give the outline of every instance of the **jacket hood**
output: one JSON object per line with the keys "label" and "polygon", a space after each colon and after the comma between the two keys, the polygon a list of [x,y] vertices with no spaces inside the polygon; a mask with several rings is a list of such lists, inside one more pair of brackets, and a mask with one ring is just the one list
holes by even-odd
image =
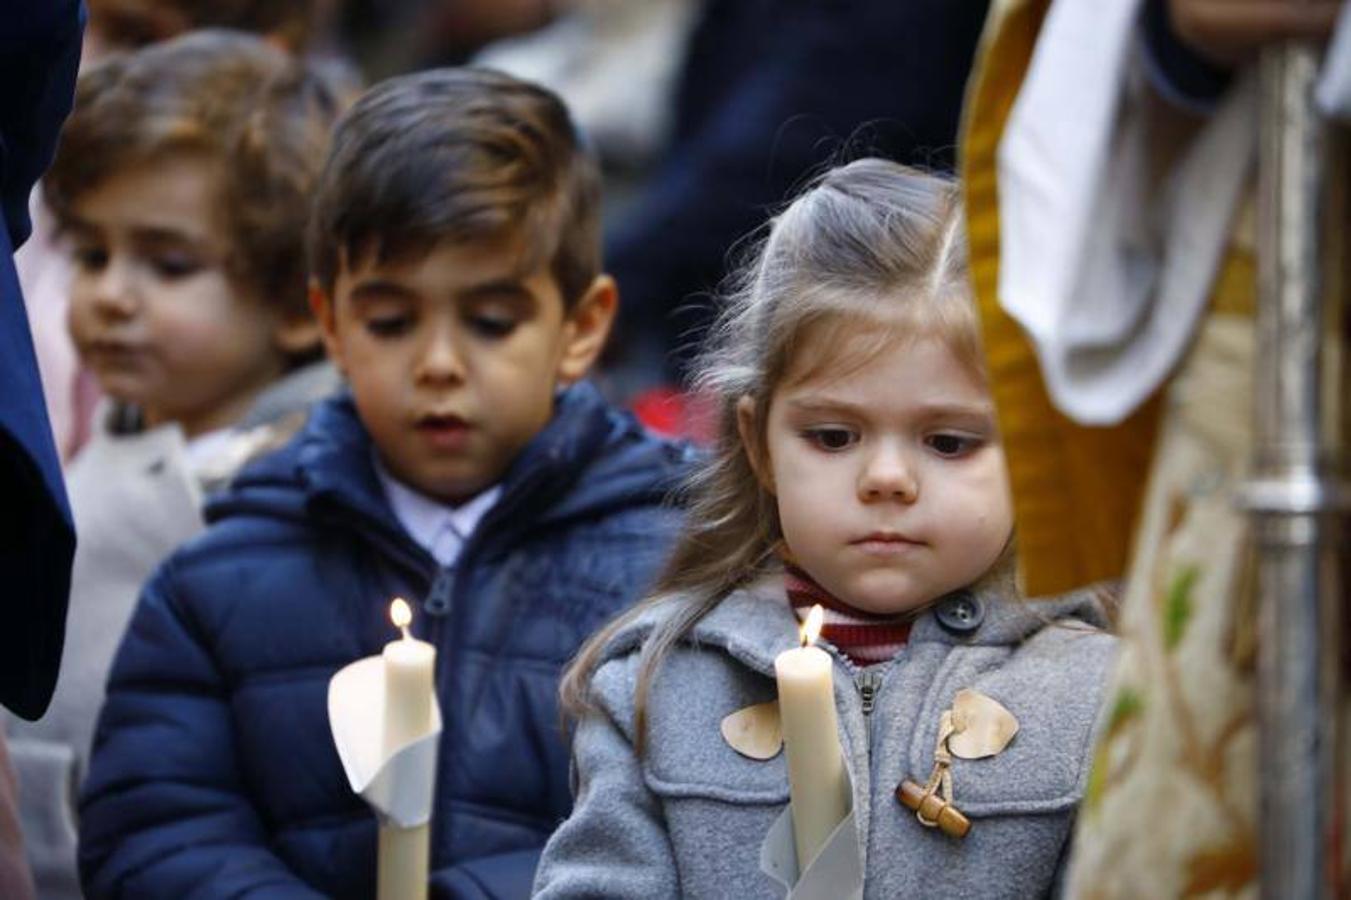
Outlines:
{"label": "jacket hood", "polygon": [[[1108,628],[1108,619],[1095,592],[1086,590],[1051,599],[1027,600],[1005,587],[975,587],[954,592],[930,605],[914,622],[907,644],[932,643],[999,646],[1018,644],[1053,622],[1071,627]],[[786,594],[782,570],[774,569],[728,595],[681,640],[690,645],[718,646],[753,669],[772,676],[774,659],[781,652],[799,645],[799,624]],[[637,651],[650,633],[689,598],[684,595],[672,595],[656,601],[612,638],[601,661],[618,658]],[[980,617],[979,626],[963,631],[949,630],[939,613],[945,600],[960,595],[976,604]]]}
{"label": "jacket hood", "polygon": [[[657,439],[645,432],[631,416],[611,410],[594,386],[584,381],[559,393],[551,422],[523,450],[502,478],[502,497],[488,515],[506,526],[530,527],[598,514],[633,504],[659,502],[675,487],[693,451],[683,444]],[[386,503],[374,468],[374,447],[357,414],[350,392],[345,391],[316,405],[303,429],[288,445],[246,467],[225,492],[212,499],[205,511],[209,522],[240,514],[261,514],[293,519],[308,517],[359,519],[394,536],[402,533]]]}
{"label": "jacket hood", "polygon": [[268,386],[255,398],[248,411],[235,427],[242,430],[259,427],[306,409],[316,402],[328,397],[342,388],[342,378],[336,367],[328,360],[321,360],[301,367],[290,372]]}

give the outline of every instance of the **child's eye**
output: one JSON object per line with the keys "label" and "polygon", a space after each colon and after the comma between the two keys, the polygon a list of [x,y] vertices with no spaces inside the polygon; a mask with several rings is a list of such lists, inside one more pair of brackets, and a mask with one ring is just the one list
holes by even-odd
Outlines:
{"label": "child's eye", "polygon": [[202,265],[195,257],[179,254],[161,254],[152,258],[151,262],[155,271],[160,277],[170,280],[184,278],[194,274],[201,270]]}
{"label": "child's eye", "polygon": [[480,336],[493,339],[506,337],[513,332],[517,324],[514,319],[494,316],[474,315],[467,318],[468,326]]}
{"label": "child's eye", "polygon": [[818,427],[803,430],[802,435],[808,442],[819,449],[829,452],[837,452],[848,448],[857,442],[859,436],[850,429],[839,427]]}
{"label": "child's eye", "polygon": [[413,318],[408,315],[383,315],[366,319],[364,324],[367,331],[374,336],[380,338],[392,338],[400,336],[411,330],[413,323]]}
{"label": "child's eye", "polygon": [[82,247],[75,247],[72,254],[76,266],[80,269],[86,271],[96,271],[102,269],[108,262],[108,252],[101,247],[93,246],[86,246]]}
{"label": "child's eye", "polygon": [[932,435],[925,439],[925,443],[939,455],[944,457],[953,458],[965,456],[979,447],[982,443],[980,439],[961,435],[941,433]]}

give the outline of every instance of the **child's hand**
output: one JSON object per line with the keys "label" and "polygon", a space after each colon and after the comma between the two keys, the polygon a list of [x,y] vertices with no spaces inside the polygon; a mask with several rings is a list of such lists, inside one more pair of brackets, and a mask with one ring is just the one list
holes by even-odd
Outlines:
{"label": "child's hand", "polygon": [[1168,0],[1174,30],[1182,41],[1210,60],[1227,66],[1246,61],[1264,44],[1288,38],[1325,40],[1331,33],[1343,0]]}

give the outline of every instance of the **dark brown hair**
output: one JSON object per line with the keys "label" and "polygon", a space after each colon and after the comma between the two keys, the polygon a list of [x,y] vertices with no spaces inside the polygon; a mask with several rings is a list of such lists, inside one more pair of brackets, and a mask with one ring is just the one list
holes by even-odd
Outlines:
{"label": "dark brown hair", "polygon": [[187,31],[208,28],[227,28],[274,37],[293,52],[300,52],[309,42],[316,18],[316,0],[88,0],[91,25],[110,46],[132,49],[171,38]]}
{"label": "dark brown hair", "polygon": [[342,261],[379,260],[421,255],[443,240],[466,243],[518,234],[525,241],[527,271],[548,264],[567,307],[577,302],[600,272],[600,185],[598,167],[559,97],[546,89],[491,70],[459,67],[422,72],[382,81],[359,99],[338,125],[316,197],[309,241],[311,267],[319,282],[331,292]]}
{"label": "dark brown hair", "polygon": [[304,238],[309,202],[340,107],[339,93],[306,65],[253,35],[210,29],[107,59],[84,72],[78,83],[73,112],[65,125],[56,158],[44,181],[45,194],[60,223],[69,222],[80,196],[126,167],[152,161],[167,154],[196,154],[218,165],[223,178],[217,194],[230,237],[230,272],[289,315],[307,314]]}

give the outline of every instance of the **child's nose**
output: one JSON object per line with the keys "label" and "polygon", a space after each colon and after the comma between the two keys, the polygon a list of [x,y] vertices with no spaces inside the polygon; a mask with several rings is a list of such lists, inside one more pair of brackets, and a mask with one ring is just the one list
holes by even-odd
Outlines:
{"label": "child's nose", "polygon": [[458,382],[464,378],[462,360],[451,335],[440,329],[430,335],[420,357],[416,375],[420,382],[437,384]]}
{"label": "child's nose", "polygon": [[100,313],[106,316],[118,318],[130,317],[136,312],[138,305],[135,283],[128,266],[116,258],[109,260],[95,278],[91,288],[91,294],[94,305]]}
{"label": "child's nose", "polygon": [[918,481],[914,470],[904,453],[896,449],[883,447],[878,449],[867,458],[860,476],[859,487],[860,498],[866,502],[898,500],[912,504],[918,497]]}

